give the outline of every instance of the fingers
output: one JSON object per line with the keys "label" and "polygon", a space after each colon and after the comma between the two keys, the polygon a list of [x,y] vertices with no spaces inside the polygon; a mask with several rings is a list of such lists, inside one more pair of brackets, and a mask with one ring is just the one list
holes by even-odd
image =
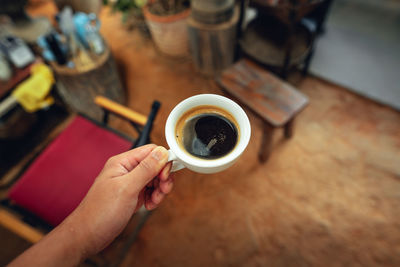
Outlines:
{"label": "fingers", "polygon": [[172,167],[172,162],[168,162],[162,170],[159,175],[160,180],[162,181],[166,181],[168,179],[170,172],[170,171]]}
{"label": "fingers", "polygon": [[125,173],[129,172],[135,168],[139,163],[140,162],[154,150],[157,146],[153,144],[147,144],[149,145],[142,146],[125,152],[112,157],[108,160],[107,164],[110,165],[121,166],[125,169]]}
{"label": "fingers", "polygon": [[149,183],[153,178],[157,176],[167,163],[168,156],[168,152],[164,147],[158,146],[139,163],[132,171],[125,175],[127,180],[129,179],[131,189],[137,192],[139,191]]}
{"label": "fingers", "polygon": [[172,176],[165,181],[163,181],[156,179],[153,180],[155,186],[147,190],[145,197],[145,205],[146,209],[151,210],[152,210],[158,207],[158,206],[162,201],[165,198],[166,194],[170,193],[173,187],[173,184],[174,180]]}
{"label": "fingers", "polygon": [[151,194],[148,194],[146,199],[145,200],[145,208],[148,210],[152,210],[156,208],[161,203],[165,196],[166,195],[162,192],[161,192],[160,188],[156,188]]}
{"label": "fingers", "polygon": [[166,194],[170,193],[173,187],[173,181],[174,183],[173,177],[169,177],[166,181],[160,181],[159,186],[160,189],[162,193]]}

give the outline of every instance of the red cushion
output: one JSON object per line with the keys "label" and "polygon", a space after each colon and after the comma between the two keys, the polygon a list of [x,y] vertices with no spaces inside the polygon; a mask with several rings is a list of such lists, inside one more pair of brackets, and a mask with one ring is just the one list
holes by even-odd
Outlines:
{"label": "red cushion", "polygon": [[54,226],[58,225],[66,217],[76,208],[87,192],[109,157],[128,150],[132,145],[132,143],[111,132],[100,127],[83,117],[77,116],[69,126],[39,155],[9,192],[9,198],[16,202],[20,206],[30,211],[49,223]]}

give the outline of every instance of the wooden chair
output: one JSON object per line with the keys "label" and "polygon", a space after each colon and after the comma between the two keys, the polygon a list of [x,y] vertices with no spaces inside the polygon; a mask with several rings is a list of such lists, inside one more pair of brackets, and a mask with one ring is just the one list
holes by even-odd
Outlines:
{"label": "wooden chair", "polygon": [[[145,116],[103,97],[97,97],[95,101],[104,111],[104,116],[102,124],[82,115],[76,115],[71,122],[40,154],[11,188],[8,192],[8,197],[1,201],[0,212],[0,224],[25,239],[33,243],[39,241],[47,231],[56,226],[76,208],[87,192],[109,157],[149,142],[149,137],[155,117],[160,106],[160,102],[154,101],[149,116]],[[140,136],[135,140],[107,126],[107,123],[110,113],[126,120],[138,130]]]}
{"label": "wooden chair", "polygon": [[269,72],[265,70],[248,60],[241,60],[233,66],[225,70],[217,80],[221,87],[250,109],[264,121],[264,125],[262,143],[259,152],[259,158],[261,162],[265,162],[269,157],[272,147],[271,148],[272,134],[274,129],[280,127],[284,127],[284,133],[286,138],[290,138],[293,134],[293,128],[295,116],[302,110],[303,110],[308,103],[307,97],[290,85]]}
{"label": "wooden chair", "polygon": [[[257,17],[248,24],[245,31],[241,34],[240,47],[245,54],[253,60],[262,64],[278,75],[283,79],[286,80],[291,69],[301,67],[303,75],[307,75],[308,71],[314,52],[317,38],[323,28],[323,24],[329,9],[332,0],[298,0],[278,1],[274,2],[262,0],[252,0],[248,2],[250,6],[257,9]],[[245,9],[245,1],[241,1],[243,14]]]}

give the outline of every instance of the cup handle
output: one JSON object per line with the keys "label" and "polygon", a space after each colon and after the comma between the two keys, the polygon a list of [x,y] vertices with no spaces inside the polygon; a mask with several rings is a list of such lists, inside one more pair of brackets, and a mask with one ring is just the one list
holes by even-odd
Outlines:
{"label": "cup handle", "polygon": [[168,150],[168,162],[171,161],[172,161],[172,165],[171,172],[175,172],[184,168],[186,167],[179,161],[178,160],[175,154],[170,150]]}

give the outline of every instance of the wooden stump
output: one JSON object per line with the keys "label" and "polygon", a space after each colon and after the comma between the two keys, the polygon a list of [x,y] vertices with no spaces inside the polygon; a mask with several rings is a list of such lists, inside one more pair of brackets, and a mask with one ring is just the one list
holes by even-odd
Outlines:
{"label": "wooden stump", "polygon": [[198,71],[207,75],[217,75],[224,69],[232,64],[234,59],[234,52],[236,41],[236,33],[239,16],[239,11],[236,7],[234,13],[229,21],[218,24],[207,24],[199,22],[192,18],[188,18],[188,30],[190,46],[193,60]]}
{"label": "wooden stump", "polygon": [[72,108],[75,111],[83,113],[96,120],[101,120],[103,112],[94,102],[94,98],[99,95],[104,96],[122,104],[125,104],[125,95],[116,66],[115,62],[109,49],[105,49],[107,50],[98,58],[93,66],[83,69],[79,71],[75,69],[65,67],[53,64],[52,66],[55,72],[57,89],[60,95],[68,106]]}

